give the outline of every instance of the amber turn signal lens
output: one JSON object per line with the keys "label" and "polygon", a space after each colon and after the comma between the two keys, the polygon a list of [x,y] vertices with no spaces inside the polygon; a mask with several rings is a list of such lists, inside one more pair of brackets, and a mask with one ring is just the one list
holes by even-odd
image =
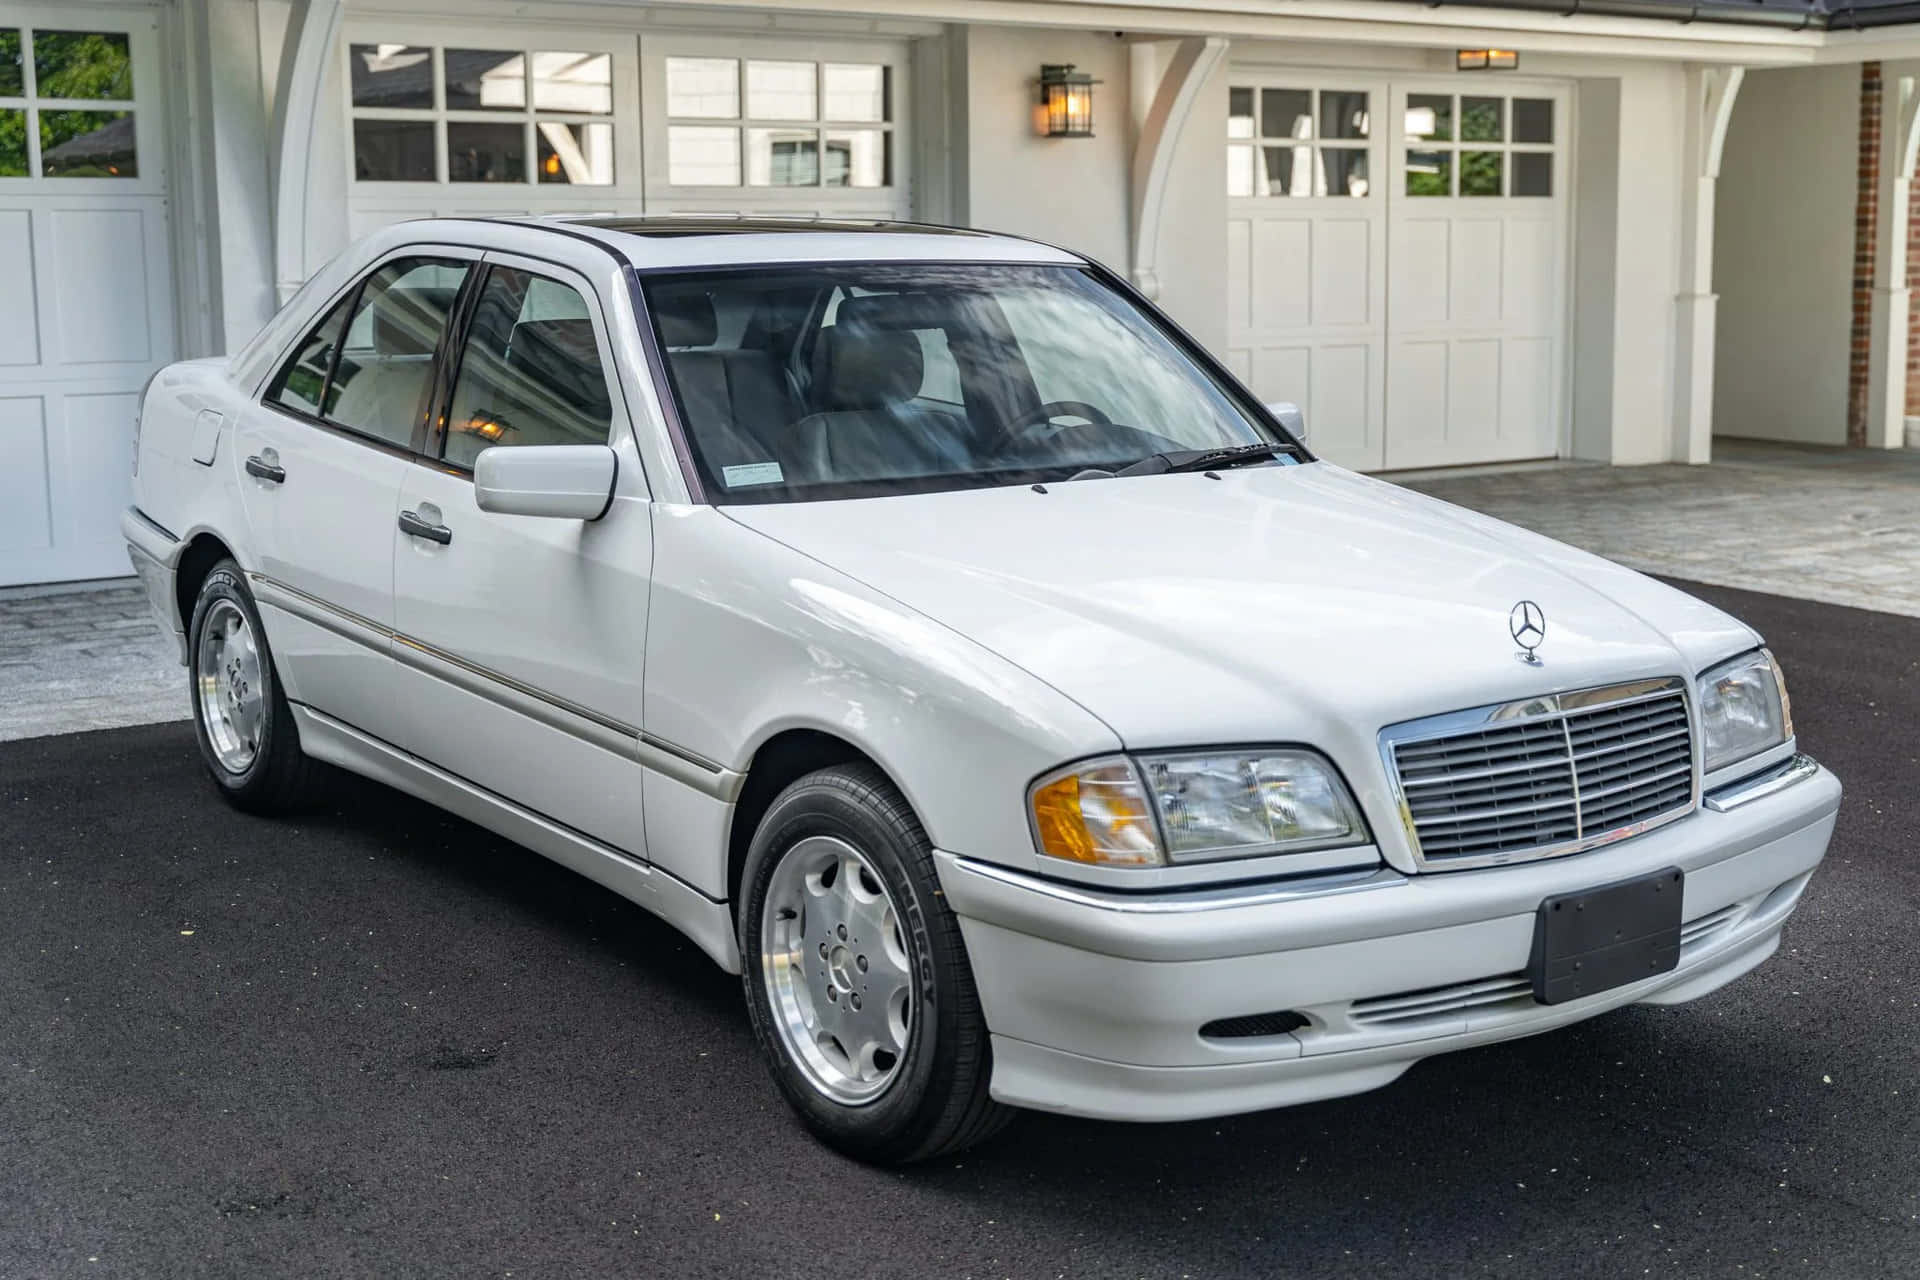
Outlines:
{"label": "amber turn signal lens", "polygon": [[1054,858],[1094,865],[1127,866],[1158,865],[1164,861],[1160,840],[1146,795],[1129,763],[1118,760],[1093,762],[1037,786],[1030,797],[1035,827],[1041,851]]}

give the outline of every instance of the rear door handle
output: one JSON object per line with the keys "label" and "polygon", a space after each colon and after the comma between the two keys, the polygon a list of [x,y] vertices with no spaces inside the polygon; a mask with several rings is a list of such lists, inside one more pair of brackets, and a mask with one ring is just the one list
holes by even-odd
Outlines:
{"label": "rear door handle", "polygon": [[433,523],[423,518],[415,511],[402,511],[398,518],[398,526],[405,533],[411,536],[424,538],[442,545],[449,545],[452,540],[452,533],[449,527],[444,524]]}
{"label": "rear door handle", "polygon": [[275,484],[285,483],[286,471],[275,460],[271,461],[259,455],[251,455],[244,462],[245,470],[251,475]]}

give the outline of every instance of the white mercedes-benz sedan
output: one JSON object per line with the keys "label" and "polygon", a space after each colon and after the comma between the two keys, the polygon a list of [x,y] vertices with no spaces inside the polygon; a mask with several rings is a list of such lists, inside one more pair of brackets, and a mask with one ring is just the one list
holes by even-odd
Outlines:
{"label": "white mercedes-benz sedan", "polygon": [[1842,789],[1797,747],[1780,667],[1755,632],[1711,606],[1597,557],[1314,459],[1296,411],[1260,404],[1208,353],[1104,268],[1019,238],[882,224],[611,219],[415,221],[377,233],[328,266],[238,355],[170,366],[146,392],[126,538],[160,621],[179,641],[207,772],[236,806],[279,813],[309,798],[322,762],[384,781],[524,844],[658,913],[742,980],[752,1023],[785,1099],[825,1141],[870,1160],[919,1159],[981,1140],[1020,1107],[1126,1120],[1190,1119],[1298,1103],[1386,1085],[1424,1056],[1551,1029],[1629,1003],[1681,1003],[1765,960],[1826,849]]}

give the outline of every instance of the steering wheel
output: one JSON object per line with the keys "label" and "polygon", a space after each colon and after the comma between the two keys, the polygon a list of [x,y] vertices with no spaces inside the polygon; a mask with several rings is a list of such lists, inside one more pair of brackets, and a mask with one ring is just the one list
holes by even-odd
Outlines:
{"label": "steering wheel", "polygon": [[1083,418],[1096,425],[1112,425],[1112,419],[1098,408],[1085,402],[1073,400],[1057,400],[1047,402],[1007,423],[1002,431],[1008,442],[1023,443],[1030,434],[1041,441],[1066,428],[1060,427],[1044,433],[1037,429],[1045,426],[1055,417],[1070,416]]}

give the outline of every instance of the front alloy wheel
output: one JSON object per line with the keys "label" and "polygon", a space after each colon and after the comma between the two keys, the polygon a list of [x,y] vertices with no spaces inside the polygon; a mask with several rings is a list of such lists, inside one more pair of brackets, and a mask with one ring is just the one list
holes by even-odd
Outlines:
{"label": "front alloy wheel", "polygon": [[897,909],[873,865],[857,848],[833,836],[812,836],[793,845],[774,867],[762,916],[761,959],[776,1030],[786,1051],[818,1091],[839,1103],[858,1106],[882,1094],[895,1079],[909,1039],[913,1009],[907,956]]}
{"label": "front alloy wheel", "polygon": [[914,813],[883,773],[869,764],[850,764],[820,770],[793,783],[773,801],[755,832],[742,874],[739,937],[745,992],[755,1032],[777,1084],[800,1118],[824,1141],[858,1158],[891,1163],[928,1158],[980,1142],[1000,1129],[1012,1113],[989,1097],[990,1043],[957,920],[939,890],[929,841]]}

